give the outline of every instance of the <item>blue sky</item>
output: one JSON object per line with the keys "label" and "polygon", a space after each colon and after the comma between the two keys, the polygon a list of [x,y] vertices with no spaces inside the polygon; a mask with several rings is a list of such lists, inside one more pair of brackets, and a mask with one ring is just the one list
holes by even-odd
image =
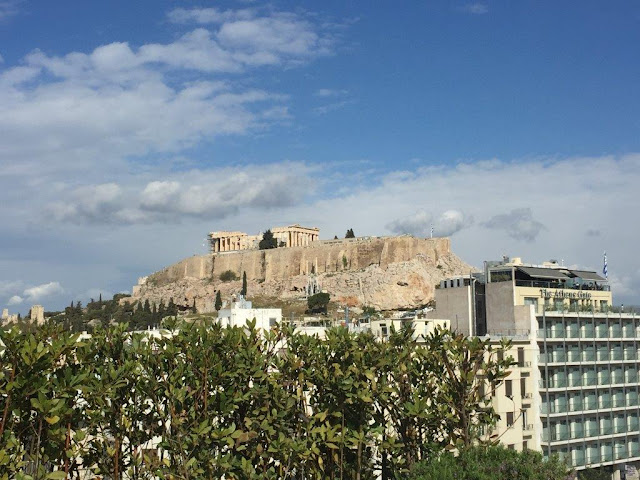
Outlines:
{"label": "blue sky", "polygon": [[23,313],[36,301],[53,310],[79,299],[126,290],[140,277],[183,257],[204,252],[203,239],[210,230],[242,230],[254,233],[274,225],[297,223],[318,226],[324,239],[353,228],[358,235],[427,234],[433,222],[436,235],[451,235],[454,251],[473,266],[508,253],[534,263],[557,257],[569,265],[600,270],[603,250],[607,249],[615,303],[640,303],[640,270],[635,245],[640,174],[640,5],[630,2],[423,2],[384,3],[331,1],[314,3],[280,2],[40,2],[2,0],[0,4],[0,184],[4,199],[0,208],[0,303]]}

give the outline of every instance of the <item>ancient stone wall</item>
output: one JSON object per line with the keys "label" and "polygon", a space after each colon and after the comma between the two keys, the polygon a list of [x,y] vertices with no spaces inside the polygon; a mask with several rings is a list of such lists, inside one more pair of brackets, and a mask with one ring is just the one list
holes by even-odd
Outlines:
{"label": "ancient stone wall", "polygon": [[391,264],[409,261],[418,256],[423,256],[435,263],[442,257],[450,254],[450,240],[446,238],[425,239],[408,236],[400,237],[374,237],[318,242],[310,246],[261,250],[241,251],[189,257],[150,276],[148,280],[150,285],[161,285],[188,278],[217,280],[222,272],[230,270],[240,275],[245,271],[249,281],[283,281],[299,275],[334,273],[361,270],[373,265],[377,265],[384,270]]}

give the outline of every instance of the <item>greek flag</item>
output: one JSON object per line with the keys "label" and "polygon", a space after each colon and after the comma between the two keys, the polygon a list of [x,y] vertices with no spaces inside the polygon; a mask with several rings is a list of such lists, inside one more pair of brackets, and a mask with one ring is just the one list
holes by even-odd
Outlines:
{"label": "greek flag", "polygon": [[605,278],[608,278],[608,272],[607,259],[606,250],[604,253],[603,272]]}

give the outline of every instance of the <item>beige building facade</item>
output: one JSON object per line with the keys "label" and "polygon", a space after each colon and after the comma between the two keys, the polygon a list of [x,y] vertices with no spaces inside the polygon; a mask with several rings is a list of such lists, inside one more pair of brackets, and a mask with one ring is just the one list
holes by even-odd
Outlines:
{"label": "beige building facade", "polygon": [[[218,253],[236,251],[257,249],[260,241],[262,238],[262,234],[256,235],[249,235],[243,232],[235,231],[215,231],[208,234],[212,254]],[[279,245],[286,247],[298,247],[307,246],[319,240],[319,229],[315,227],[303,227],[297,224],[281,227],[274,227],[270,229]]]}
{"label": "beige building facade", "polygon": [[435,292],[436,308],[432,315],[438,318],[450,318],[452,329],[468,335],[487,336],[497,342],[505,336],[513,341],[511,356],[518,362],[507,381],[496,389],[491,401],[501,418],[492,435],[504,444],[516,449],[530,448],[541,450],[545,456],[557,454],[576,470],[612,465],[615,471],[614,478],[621,478],[621,471],[632,472],[640,465],[640,317],[632,313],[613,312],[612,295],[607,280],[595,272],[567,269],[554,262],[528,266],[517,259],[505,259],[500,262],[488,262],[483,273],[443,281]]}

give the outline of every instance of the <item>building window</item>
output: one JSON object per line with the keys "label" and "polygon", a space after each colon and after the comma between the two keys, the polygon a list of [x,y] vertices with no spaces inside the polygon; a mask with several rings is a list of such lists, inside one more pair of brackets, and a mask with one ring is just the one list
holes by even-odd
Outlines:
{"label": "building window", "polygon": [[517,351],[518,361],[518,366],[520,367],[524,367],[525,361],[525,355],[524,348],[522,347],[518,347]]}
{"label": "building window", "polygon": [[521,396],[522,398],[526,398],[527,394],[526,384],[526,380],[525,378],[521,378],[520,381],[520,386]]}
{"label": "building window", "polygon": [[506,396],[510,398],[513,397],[512,386],[512,380],[505,380],[505,392]]}
{"label": "building window", "polygon": [[513,426],[514,422],[514,413],[512,412],[507,412],[506,417],[507,428]]}
{"label": "building window", "polygon": [[528,450],[528,443],[525,439],[523,442],[523,450]]}
{"label": "building window", "polygon": [[510,270],[502,270],[498,271],[494,271],[490,272],[490,281],[493,282],[500,282],[511,281],[512,279],[512,271]]}
{"label": "building window", "polygon": [[275,318],[269,318],[269,325],[270,327],[274,327],[276,325],[277,319]]}
{"label": "building window", "polygon": [[515,449],[515,445],[513,444],[509,444],[508,447],[508,449],[513,450]]}
{"label": "building window", "polygon": [[524,300],[524,305],[527,306],[532,305],[534,306],[536,311],[537,311],[538,303],[538,298],[536,297],[525,297]]}

